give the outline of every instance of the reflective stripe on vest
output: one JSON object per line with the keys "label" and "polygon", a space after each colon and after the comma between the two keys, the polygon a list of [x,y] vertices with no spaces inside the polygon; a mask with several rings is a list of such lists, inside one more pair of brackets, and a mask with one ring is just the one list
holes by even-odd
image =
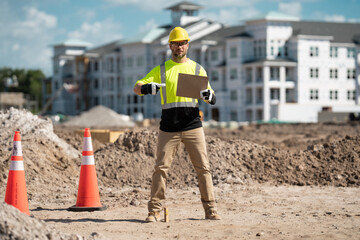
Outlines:
{"label": "reflective stripe on vest", "polygon": [[[194,107],[194,108],[199,106],[195,99],[192,99],[192,102],[181,102],[167,103],[166,87],[162,87],[162,92],[163,100],[162,109],[168,109],[178,107]],[[166,74],[165,63],[162,63],[160,66],[161,82],[166,84]],[[196,63],[195,71],[195,75],[199,75],[200,73],[200,68],[201,68],[200,64]]]}

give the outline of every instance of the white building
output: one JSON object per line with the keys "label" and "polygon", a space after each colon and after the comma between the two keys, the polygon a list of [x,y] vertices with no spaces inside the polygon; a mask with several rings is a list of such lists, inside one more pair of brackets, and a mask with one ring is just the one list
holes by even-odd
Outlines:
{"label": "white building", "polygon": [[[212,86],[217,95],[217,103],[214,107],[203,103],[199,105],[204,114],[205,120],[213,119],[219,121],[268,121],[273,120],[299,122],[316,122],[318,112],[325,108],[335,111],[360,112],[359,100],[360,24],[301,21],[295,18],[272,12],[254,19],[248,20],[244,25],[228,27],[218,22],[198,17],[199,6],[185,1],[168,8],[172,13],[172,23],[149,31],[145,34],[130,39],[120,40],[89,50],[85,51],[86,45],[55,45],[54,66],[54,75],[50,84],[53,94],[63,82],[76,82],[79,86],[79,91],[71,94],[65,92],[52,103],[51,113],[77,114],[96,105],[101,104],[113,109],[119,113],[131,115],[141,112],[145,118],[159,118],[161,114],[160,96],[137,97],[132,91],[135,82],[145,76],[152,68],[170,58],[170,52],[167,41],[169,32],[179,24],[188,31],[191,39],[188,56],[199,63],[206,69]],[[72,79],[66,74],[71,64]],[[50,94],[45,94],[45,98],[50,98]],[[68,50],[79,51],[75,53]],[[62,53],[58,54],[60,48]]]}

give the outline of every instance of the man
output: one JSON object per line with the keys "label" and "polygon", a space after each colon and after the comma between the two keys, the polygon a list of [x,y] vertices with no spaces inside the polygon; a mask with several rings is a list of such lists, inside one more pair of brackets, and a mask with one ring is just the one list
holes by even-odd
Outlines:
{"label": "man", "polygon": [[[216,205],[214,196],[212,179],[209,167],[204,132],[200,118],[197,99],[176,96],[176,92],[179,73],[191,74],[195,75],[206,76],[205,70],[198,64],[187,57],[187,53],[190,39],[186,30],[180,27],[176,27],[169,33],[169,47],[172,52],[172,58],[161,65],[156,67],[149,72],[146,77],[136,82],[134,88],[134,92],[140,96],[147,94],[155,95],[160,89],[162,108],[162,113],[157,148],[157,152],[155,170],[152,177],[151,196],[148,206],[148,216],[145,221],[148,222],[155,222],[160,220],[160,212],[162,209],[162,203],[165,198],[166,181],[173,158],[174,151],[179,143],[183,142],[189,155],[197,174],[202,203],[205,211],[205,218],[212,220],[221,220],[220,216],[216,213]],[[209,83],[208,88],[201,91],[200,94],[203,100],[208,103],[213,105],[216,101],[215,95]]]}

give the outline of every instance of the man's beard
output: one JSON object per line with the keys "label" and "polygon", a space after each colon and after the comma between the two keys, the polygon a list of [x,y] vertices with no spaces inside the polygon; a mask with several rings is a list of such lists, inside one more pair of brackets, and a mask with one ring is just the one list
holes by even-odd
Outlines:
{"label": "man's beard", "polygon": [[174,55],[176,58],[181,59],[186,56],[186,53],[179,54],[175,53]]}

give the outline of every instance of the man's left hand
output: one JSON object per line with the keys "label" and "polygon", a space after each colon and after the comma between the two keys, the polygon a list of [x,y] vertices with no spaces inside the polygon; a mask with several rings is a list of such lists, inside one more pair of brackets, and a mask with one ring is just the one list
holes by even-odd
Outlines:
{"label": "man's left hand", "polygon": [[200,90],[200,95],[202,99],[208,102],[212,105],[214,105],[216,102],[216,98],[215,96],[210,89]]}

